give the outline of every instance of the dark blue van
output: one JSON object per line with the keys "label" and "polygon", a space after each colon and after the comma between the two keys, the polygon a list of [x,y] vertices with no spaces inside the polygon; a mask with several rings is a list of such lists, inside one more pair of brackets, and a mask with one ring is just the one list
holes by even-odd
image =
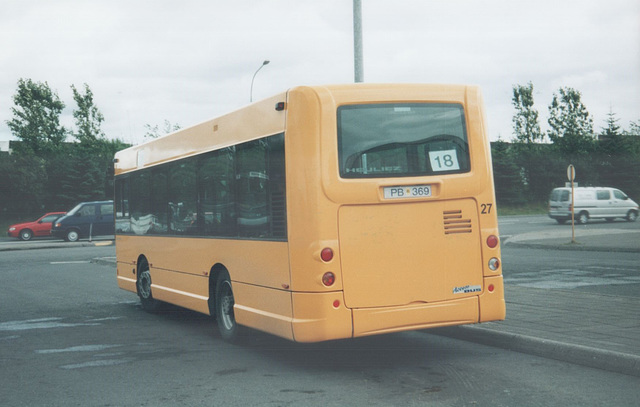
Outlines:
{"label": "dark blue van", "polygon": [[74,242],[81,238],[91,238],[97,236],[114,235],[114,216],[113,201],[97,201],[93,202],[84,202],[79,204],[70,211],[64,216],[60,218],[52,225],[51,234],[56,237],[61,238],[69,242]]}

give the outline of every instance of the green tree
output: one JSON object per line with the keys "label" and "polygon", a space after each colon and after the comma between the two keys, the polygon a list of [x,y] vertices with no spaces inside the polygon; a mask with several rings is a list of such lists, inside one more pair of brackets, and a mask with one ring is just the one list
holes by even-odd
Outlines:
{"label": "green tree", "polygon": [[611,156],[618,155],[624,152],[624,143],[623,136],[621,133],[620,127],[614,113],[611,111],[607,114],[606,127],[602,128],[602,132],[600,134],[599,150],[603,153]]}
{"label": "green tree", "polygon": [[621,189],[633,196],[638,194],[640,181],[640,153],[639,144],[636,137],[623,135],[617,119],[614,113],[611,110],[606,121],[606,127],[603,127],[599,136],[597,162],[599,167],[597,172],[600,183],[604,185],[616,187]]}
{"label": "green tree", "polygon": [[534,108],[533,85],[530,81],[526,86],[514,85],[513,90],[512,104],[516,110],[512,119],[515,137],[513,147],[509,151],[514,163],[519,169],[519,175],[521,179],[520,189],[527,202],[537,202],[546,198],[549,181],[549,167],[541,165],[541,161],[548,152],[541,143],[545,134],[541,131],[538,116],[538,111]]}
{"label": "green tree", "polygon": [[97,140],[104,140],[105,136],[101,128],[104,118],[102,114],[94,103],[93,94],[89,87],[85,82],[84,87],[84,93],[79,92],[74,85],[70,85],[73,92],[73,96],[78,108],[74,110],[73,115],[75,120],[76,130],[73,134],[80,143],[93,146]]}
{"label": "green tree", "polygon": [[16,219],[23,218],[28,215],[34,216],[40,212],[46,205],[45,192],[47,181],[47,175],[45,167],[45,159],[38,157],[19,154],[13,154],[3,159],[2,172],[4,181],[7,184],[1,188],[3,197],[0,202],[4,201],[2,210],[7,213],[7,217],[11,219]]}
{"label": "green tree", "polygon": [[162,131],[159,129],[159,125],[152,126],[149,124],[145,124],[146,132],[144,135],[144,140],[146,141],[158,138],[162,136],[173,132],[181,129],[181,126],[178,124],[171,124],[170,121],[165,119],[164,124]]}
{"label": "green tree", "polygon": [[16,148],[16,152],[29,155],[44,156],[55,151],[66,138],[66,130],[60,123],[60,115],[65,106],[56,93],[52,91],[47,83],[35,82],[30,79],[19,79],[17,92],[13,97],[15,106],[11,108],[13,118],[6,122],[15,137],[21,141]]}
{"label": "green tree", "polygon": [[533,86],[530,81],[526,86],[518,85],[513,85],[513,92],[512,103],[516,111],[512,119],[515,137],[517,142],[530,144],[542,141],[543,134],[540,128],[538,116],[538,111],[533,107],[534,103],[533,94]]}
{"label": "green tree", "polygon": [[516,164],[512,146],[504,141],[497,141],[491,143],[493,169],[496,194],[496,198],[498,205],[504,205],[515,206],[522,205],[525,201],[523,193],[523,181],[520,167]]}
{"label": "green tree", "polygon": [[581,99],[581,93],[573,88],[567,87],[559,89],[558,93],[554,93],[552,102],[549,108],[549,112],[550,116],[548,122],[551,128],[548,134],[550,139],[563,155],[567,157],[587,154],[593,151],[594,143],[593,121]]}
{"label": "green tree", "polygon": [[629,130],[625,130],[623,133],[627,136],[640,136],[640,120],[639,120],[635,122],[630,122],[630,126]]}

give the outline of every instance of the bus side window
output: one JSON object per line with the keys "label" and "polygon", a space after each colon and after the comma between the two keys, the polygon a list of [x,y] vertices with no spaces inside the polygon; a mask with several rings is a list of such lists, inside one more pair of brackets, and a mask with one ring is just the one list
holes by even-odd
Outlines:
{"label": "bus side window", "polygon": [[170,233],[180,235],[193,235],[197,234],[197,207],[196,202],[197,198],[196,185],[196,180],[195,159],[189,158],[181,162],[170,165],[168,173],[168,201],[167,205],[169,220]]}
{"label": "bus side window", "polygon": [[264,139],[238,145],[236,171],[238,215],[237,220],[239,237],[267,237],[269,224],[267,198],[267,185],[268,181],[266,157],[267,148]]}
{"label": "bus side window", "polygon": [[163,234],[167,233],[168,229],[167,200],[167,173],[165,169],[161,168],[156,168],[151,171],[151,211],[152,215],[150,219],[150,228],[148,229],[148,233],[155,234]]}
{"label": "bus side window", "polygon": [[130,227],[132,233],[139,235],[147,234],[151,226],[152,218],[151,205],[151,187],[150,172],[144,170],[134,174],[130,178],[130,206],[131,220]]}
{"label": "bus side window", "polygon": [[284,143],[284,134],[282,133],[268,138],[269,145],[268,156],[268,167],[269,185],[268,192],[269,196],[270,232],[269,237],[282,239],[287,237],[286,192],[285,158]]}
{"label": "bus side window", "polygon": [[198,193],[198,199],[200,204],[199,217],[198,221],[200,233],[206,236],[231,237],[236,237],[237,233],[235,205],[235,173],[234,169],[235,155],[235,147],[229,147],[203,156],[199,163],[197,176],[199,188]]}

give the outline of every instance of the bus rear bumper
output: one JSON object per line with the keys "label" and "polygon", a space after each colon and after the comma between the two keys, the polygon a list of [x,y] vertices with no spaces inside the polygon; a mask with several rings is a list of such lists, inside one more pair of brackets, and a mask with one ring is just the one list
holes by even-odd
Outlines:
{"label": "bus rear bumper", "polygon": [[[484,277],[484,291],[478,298],[479,300],[480,316],[479,322],[484,322],[500,320],[504,320],[506,316],[506,310],[503,279],[502,276]],[[493,286],[493,290],[489,289]]]}
{"label": "bus rear bumper", "polygon": [[342,292],[322,293],[292,293],[293,307],[293,317],[292,321],[293,339],[298,342],[312,342],[406,331],[500,320],[505,318],[504,286],[502,276],[484,277],[484,290],[480,295],[432,303],[419,303],[393,307],[350,309],[344,306]]}
{"label": "bus rear bumper", "polygon": [[293,335],[296,342],[315,342],[338,339],[350,338],[353,336],[352,323],[352,311],[348,308],[344,306],[343,293],[339,291],[338,292],[320,293],[302,293],[296,292],[292,293],[293,309],[294,318],[292,320]]}
{"label": "bus rear bumper", "polygon": [[464,324],[477,323],[479,319],[478,297],[473,296],[456,300],[444,301],[436,303],[428,303],[414,304],[403,306],[365,309],[353,309],[354,337],[381,334],[395,332]]}

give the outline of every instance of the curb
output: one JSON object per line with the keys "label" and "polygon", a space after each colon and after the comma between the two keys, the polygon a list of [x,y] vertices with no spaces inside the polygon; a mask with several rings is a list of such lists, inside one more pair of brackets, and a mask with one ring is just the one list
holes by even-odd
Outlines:
{"label": "curb", "polygon": [[570,251],[583,251],[606,252],[618,252],[639,253],[640,249],[619,247],[607,247],[587,245],[579,242],[575,243],[569,243],[553,245],[541,243],[519,242],[512,242],[507,239],[503,244],[506,246],[516,246],[525,248]]}
{"label": "curb", "polygon": [[464,326],[437,328],[421,332],[430,333],[518,352],[585,366],[632,376],[640,377],[640,356],[611,351],[580,345],[567,343],[495,330],[473,325]]}
{"label": "curb", "polygon": [[77,247],[89,247],[106,246],[110,246],[114,244],[114,240],[100,240],[102,241],[97,241],[89,242],[91,241],[75,242],[72,243],[68,242],[51,243],[39,244],[28,244],[30,243],[13,245],[5,247],[0,245],[0,252],[5,251],[35,250],[44,249],[61,249]]}
{"label": "curb", "polygon": [[[621,230],[600,229],[596,230],[581,230],[576,241],[572,243],[569,236],[556,230],[552,231],[544,231],[530,232],[521,234],[504,236],[502,243],[505,246],[516,246],[528,248],[554,250],[577,251],[612,252],[640,253],[640,246],[637,242],[640,237],[640,230]],[[606,240],[609,235],[617,235],[619,238],[612,241]]]}

